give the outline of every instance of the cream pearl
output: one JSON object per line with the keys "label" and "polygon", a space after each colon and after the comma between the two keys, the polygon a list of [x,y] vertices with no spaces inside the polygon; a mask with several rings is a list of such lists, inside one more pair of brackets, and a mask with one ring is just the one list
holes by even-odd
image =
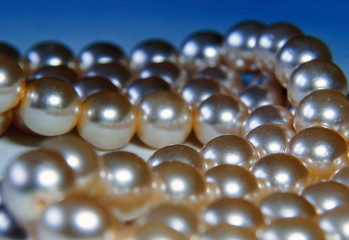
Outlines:
{"label": "cream pearl", "polygon": [[216,137],[223,135],[229,134],[242,135],[242,124],[244,120],[248,117],[248,109],[241,101],[234,97],[220,94],[221,95],[213,95],[201,103],[199,107],[194,112],[194,130],[195,134],[200,142],[204,144]]}
{"label": "cream pearl", "polygon": [[346,166],[341,169],[337,171],[332,175],[331,180],[338,182],[345,185],[349,188],[349,167],[347,166]]}
{"label": "cream pearl", "polygon": [[34,72],[31,75],[27,80],[27,84],[38,79],[46,77],[51,77],[60,79],[72,85],[74,85],[78,80],[78,76],[76,72],[72,69],[64,65],[61,65],[57,66],[45,66],[38,69]]}
{"label": "cream pearl", "polygon": [[72,86],[62,80],[54,78],[42,78],[35,81],[27,87],[25,95],[19,106],[19,114],[26,126],[35,133],[46,136],[54,136],[61,135],[68,132],[75,127],[80,114],[81,104],[80,100],[77,94],[74,90]]}
{"label": "cream pearl", "polygon": [[3,135],[10,126],[14,117],[14,114],[12,110],[6,112],[0,113],[0,136]]}
{"label": "cream pearl", "polygon": [[16,62],[9,58],[5,56],[0,56],[0,70],[1,74],[0,91],[0,113],[5,112],[14,107],[18,104],[24,93],[25,85],[25,80],[23,72],[20,67],[16,63]]}
{"label": "cream pearl", "polygon": [[249,228],[233,226],[228,224],[222,224],[209,228],[206,232],[201,235],[200,240],[229,240],[233,239],[246,240],[257,240],[257,238],[255,235],[254,231],[250,230]]}
{"label": "cream pearl", "polygon": [[140,103],[138,107],[139,124],[137,131],[138,136],[144,143],[153,148],[160,148],[172,144],[178,144],[184,142],[188,136],[192,128],[193,119],[191,110],[184,100],[178,95],[172,92],[158,91],[146,95]]}
{"label": "cream pearl", "polygon": [[101,149],[108,150],[120,148],[128,143],[135,133],[137,124],[137,116],[135,108],[128,102],[127,98],[117,93],[103,91],[91,95],[83,102],[80,119],[77,125],[77,129],[81,137],[94,146]]}
{"label": "cream pearl", "polygon": [[126,239],[129,240],[179,240],[188,240],[188,238],[182,234],[165,225],[164,223],[152,222],[145,225],[139,227],[135,229],[133,233]]}

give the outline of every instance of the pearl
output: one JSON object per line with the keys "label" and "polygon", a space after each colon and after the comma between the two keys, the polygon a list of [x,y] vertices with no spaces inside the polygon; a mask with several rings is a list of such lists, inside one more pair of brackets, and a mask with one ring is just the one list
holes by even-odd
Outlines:
{"label": "pearl", "polygon": [[286,87],[290,80],[290,77],[293,71],[301,64],[309,61],[315,59],[323,59],[331,61],[332,59],[331,53],[327,46],[320,40],[316,38],[309,36],[299,36],[291,39],[278,51],[275,69],[275,74],[277,78],[284,87]]}
{"label": "pearl", "polygon": [[347,166],[344,167],[337,171],[332,175],[331,180],[338,182],[349,187],[349,167]]}
{"label": "pearl", "polygon": [[250,131],[246,137],[246,139],[250,141],[257,149],[260,153],[261,157],[276,153],[285,153],[287,145],[290,140],[294,135],[294,131],[284,126],[275,124],[266,124],[258,127]]}
{"label": "pearl", "polygon": [[0,136],[3,135],[10,126],[13,120],[13,115],[14,117],[13,111],[8,111],[6,112],[0,113]]}
{"label": "pearl", "polygon": [[349,157],[348,146],[342,136],[333,130],[321,127],[310,127],[299,132],[289,141],[287,148],[287,153],[294,155],[300,159],[313,171],[313,175],[319,180],[327,179],[337,170],[349,164]]}
{"label": "pearl", "polygon": [[141,79],[137,79],[129,84],[125,89],[125,93],[132,104],[136,105],[148,94],[157,91],[170,91],[171,89],[171,85],[161,78],[156,76],[152,76],[147,78]]}
{"label": "pearl", "polygon": [[155,223],[153,222],[137,228],[135,230],[127,240],[187,240],[187,237],[162,223]]}
{"label": "pearl", "polygon": [[258,239],[263,240],[291,240],[295,239],[302,240],[326,240],[325,235],[322,230],[314,220],[298,217],[297,218],[293,218],[279,219],[268,225],[262,229],[257,232]]}
{"label": "pearl", "polygon": [[68,67],[64,65],[61,65],[57,66],[45,66],[40,68],[33,72],[33,73],[29,78],[27,81],[27,84],[31,82],[32,81],[42,78],[50,77],[51,78],[57,78],[62,80],[72,85],[73,85],[78,82],[78,77],[75,71]]}
{"label": "pearl", "polygon": [[152,40],[147,40],[140,43],[133,48],[130,54],[130,61],[129,65],[134,71],[138,71],[143,68],[147,65],[151,63],[156,63],[168,61],[174,63],[177,61],[177,54],[175,48],[171,44],[166,41],[162,40],[150,39]]}
{"label": "pearl", "polygon": [[287,95],[290,102],[294,107],[297,107],[303,98],[313,91],[320,89],[335,89],[342,92],[345,96],[348,90],[347,87],[347,81],[345,75],[339,67],[333,63],[327,60],[320,59],[316,59],[305,63],[301,64],[298,68],[294,70],[290,78],[290,80],[287,86]]}
{"label": "pearl", "polygon": [[24,93],[25,85],[25,80],[23,72],[19,66],[11,59],[5,56],[0,56],[0,73],[1,71],[0,77],[1,81],[0,82],[0,113],[5,112],[14,107],[18,104]]}
{"label": "pearl", "polygon": [[137,125],[137,115],[136,110],[129,102],[127,98],[117,93],[106,91],[102,91],[91,95],[83,102],[81,110],[81,115],[77,125],[77,129],[81,137],[94,146],[100,149],[109,150],[120,148],[128,143],[135,133]]}
{"label": "pearl", "polygon": [[23,99],[19,106],[19,114],[26,126],[35,133],[46,136],[54,136],[61,135],[68,132],[76,126],[80,113],[81,103],[78,96],[72,86],[62,80],[54,78],[41,78],[28,85]]}
{"label": "pearl", "polygon": [[155,167],[165,162],[169,162],[176,161],[185,163],[190,165],[194,167],[201,172],[203,172],[205,168],[205,160],[201,154],[191,147],[184,145],[178,144],[174,144],[176,145],[172,145],[164,147],[156,151],[149,157],[147,161],[148,165],[154,168]]}
{"label": "pearl", "polygon": [[257,73],[251,77],[248,81],[246,87],[249,87],[255,85],[267,85],[272,87],[280,91],[284,92],[284,88],[274,76],[271,76],[264,73],[263,74],[259,73]]}
{"label": "pearl", "polygon": [[139,104],[138,109],[139,122],[137,132],[138,137],[147,145],[153,148],[161,148],[171,144],[179,144],[185,141],[191,131],[193,119],[191,110],[184,100],[178,95],[174,93],[165,91],[158,91],[146,95]]}
{"label": "pearl", "polygon": [[278,191],[285,192],[287,191],[292,192],[298,192],[311,183],[313,179],[309,171],[299,159],[291,155],[282,153],[268,155],[262,158],[255,163],[251,169],[251,171],[257,178],[260,185],[260,188],[267,192],[274,192]]}
{"label": "pearl", "polygon": [[265,25],[263,23],[256,21],[245,21],[247,22],[242,22],[232,27],[225,36],[225,40],[223,46],[223,51],[226,62],[232,67],[240,71],[247,72],[252,71],[256,71],[257,67],[255,63],[255,50],[258,39],[259,34],[265,29]]}
{"label": "pearl", "polygon": [[82,195],[73,195],[58,203],[52,205],[47,208],[41,217],[37,227],[37,240],[44,240],[48,239],[63,240],[69,239],[76,240],[81,239],[106,240],[114,240],[121,239],[117,236],[120,235],[120,228],[116,220],[112,219],[106,208],[92,198]]}
{"label": "pearl", "polygon": [[219,33],[212,31],[200,31],[192,34],[185,39],[181,45],[179,61],[189,72],[195,72],[208,66],[215,66],[219,64],[221,60],[221,46],[223,41],[223,37]]}
{"label": "pearl", "polygon": [[240,166],[234,165],[223,164],[210,169],[205,173],[205,177],[206,181],[211,188],[215,195],[215,198],[220,198],[224,197],[233,198],[245,198],[250,199],[255,197],[259,190],[257,180],[254,175],[247,170]]}
{"label": "pearl", "polygon": [[2,42],[0,42],[0,54],[5,56],[11,59],[17,63],[20,63],[21,60],[21,56],[18,50],[13,46],[8,43]]}
{"label": "pearl", "polygon": [[208,229],[205,233],[204,232],[200,238],[202,240],[229,240],[233,239],[246,240],[257,240],[257,238],[252,230],[248,229],[248,228],[232,226],[227,224],[221,224]]}
{"label": "pearl", "polygon": [[10,163],[5,174],[2,187],[4,201],[9,210],[18,221],[21,224],[28,228],[38,220],[45,207],[55,202],[62,200],[66,195],[74,189],[75,175],[72,169],[69,167],[61,156],[54,152],[46,150],[33,150],[19,156]]}
{"label": "pearl", "polygon": [[124,222],[136,219],[145,212],[149,208],[152,195],[152,174],[149,168],[143,159],[132,153],[120,151],[121,152],[111,152],[103,155],[102,158],[104,166],[103,172],[101,173],[103,185],[102,188],[103,196],[101,197],[114,216]]}
{"label": "pearl", "polygon": [[327,211],[338,207],[349,202],[349,190],[346,186],[336,182],[332,181],[327,181],[325,182],[317,182],[309,186],[302,191],[302,196],[315,207],[318,214],[320,215]]}
{"label": "pearl", "polygon": [[213,95],[208,98],[200,104],[199,108],[195,109],[194,114],[194,130],[195,134],[200,142],[204,144],[216,137],[222,135],[229,134],[242,135],[242,124],[244,120],[248,117],[248,110],[244,104],[235,97],[219,94],[221,95],[217,95]]}
{"label": "pearl", "polygon": [[203,146],[200,152],[205,159],[206,169],[210,169],[210,168],[224,164],[238,165],[243,167],[248,170],[252,164],[260,158],[258,153],[253,145],[247,140],[241,137],[234,135],[224,135],[213,139]]}

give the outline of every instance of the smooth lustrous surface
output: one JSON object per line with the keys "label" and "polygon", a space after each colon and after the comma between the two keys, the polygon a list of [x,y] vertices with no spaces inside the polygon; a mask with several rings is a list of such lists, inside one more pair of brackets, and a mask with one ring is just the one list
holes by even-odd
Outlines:
{"label": "smooth lustrous surface", "polygon": [[33,82],[29,85],[27,87],[24,97],[19,106],[19,113],[24,123],[29,129],[38,134],[46,136],[57,136],[66,133],[75,127],[79,117],[81,107],[81,103],[79,98],[72,86],[62,80],[54,78],[42,78]]}
{"label": "smooth lustrous surface", "polygon": [[6,112],[0,113],[0,136],[3,135],[10,126],[13,120],[14,116],[13,111],[12,112],[11,110]]}
{"label": "smooth lustrous surface", "polygon": [[229,134],[242,135],[242,124],[244,120],[248,117],[248,110],[246,106],[238,99],[232,96],[222,95],[213,95],[201,103],[199,107],[194,112],[194,132],[198,139],[201,143],[205,144],[214,138],[223,135]]}
{"label": "smooth lustrous surface", "polygon": [[120,148],[128,143],[135,133],[137,124],[137,115],[136,110],[129,102],[127,98],[117,93],[109,92],[99,92],[89,96],[82,104],[80,120],[77,125],[77,129],[81,137],[94,146],[101,149],[108,150]]}
{"label": "smooth lustrous surface", "polygon": [[72,85],[74,85],[78,80],[78,76],[76,72],[72,69],[64,65],[60,65],[58,66],[44,66],[38,69],[34,72],[31,75],[27,81],[27,84],[35,80],[46,77],[52,77],[57,78],[63,80]]}
{"label": "smooth lustrous surface", "polygon": [[200,240],[230,240],[234,239],[243,240],[257,240],[257,238],[254,233],[255,232],[247,228],[234,226],[227,224],[221,224],[216,226],[209,228],[206,232],[201,235]]}
{"label": "smooth lustrous surface", "polygon": [[135,229],[135,231],[126,239],[129,240],[187,240],[186,236],[176,231],[162,223],[161,223],[152,222],[145,225]]}
{"label": "smooth lustrous surface", "polygon": [[140,139],[147,145],[153,148],[160,148],[172,144],[179,144],[185,141],[192,129],[193,118],[191,110],[184,100],[178,95],[174,93],[165,91],[158,91],[146,95],[140,103],[138,107],[139,125],[138,124],[137,134]]}
{"label": "smooth lustrous surface", "polygon": [[349,166],[346,166],[335,172],[331,178],[331,180],[338,182],[347,186],[348,188],[349,186]]}
{"label": "smooth lustrous surface", "polygon": [[19,52],[15,47],[8,43],[2,42],[0,42],[0,54],[3,55],[8,56],[6,57],[10,58],[17,63],[19,63],[21,59],[21,56]]}

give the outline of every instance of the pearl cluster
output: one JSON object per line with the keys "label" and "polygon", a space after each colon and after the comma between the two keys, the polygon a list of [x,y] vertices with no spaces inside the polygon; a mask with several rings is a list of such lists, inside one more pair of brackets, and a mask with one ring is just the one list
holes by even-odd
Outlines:
{"label": "pearl cluster", "polygon": [[[267,26],[257,21],[246,21],[233,26],[225,36],[213,31],[196,32],[186,38],[178,51],[168,42],[161,40],[147,40],[136,46],[127,57],[117,45],[99,41],[87,46],[76,56],[64,45],[54,42],[39,43],[28,50],[24,57],[8,44],[0,43],[0,133],[4,134],[11,123],[25,134],[48,136],[34,150],[23,153],[10,162],[0,186],[0,236],[9,239],[67,240],[74,239],[113,240],[183,240],[226,240],[230,239],[293,240],[349,239],[349,101],[347,97],[347,80],[340,68],[332,62],[331,53],[325,44],[318,39],[304,34],[296,27],[287,23],[278,23]],[[155,151],[147,160],[122,148],[132,142],[145,145]],[[100,154],[95,150],[108,151]]]}

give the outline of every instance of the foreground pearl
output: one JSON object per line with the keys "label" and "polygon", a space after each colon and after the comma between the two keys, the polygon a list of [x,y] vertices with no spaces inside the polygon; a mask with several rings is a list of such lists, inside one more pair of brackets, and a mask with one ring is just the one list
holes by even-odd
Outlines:
{"label": "foreground pearl", "polygon": [[11,110],[6,112],[0,113],[0,136],[3,135],[10,126],[12,122],[14,115],[13,110],[12,112]]}
{"label": "foreground pearl", "polygon": [[61,65],[57,66],[45,66],[38,69],[34,72],[33,73],[27,81],[27,84],[31,82],[32,81],[42,78],[48,77],[53,78],[51,77],[56,78],[63,80],[68,83],[72,85],[73,85],[78,81],[78,77],[76,72],[72,69],[64,65]]}
{"label": "foreground pearl", "polygon": [[184,142],[188,136],[192,128],[192,124],[193,120],[191,110],[184,100],[178,95],[172,92],[158,91],[146,95],[140,103],[138,109],[139,123],[137,131],[137,135],[144,143],[153,148],[160,148],[172,144],[178,144]]}
{"label": "foreground pearl", "polygon": [[228,224],[222,224],[209,228],[206,232],[201,235],[200,240],[229,240],[233,239],[246,240],[257,240],[257,238],[254,233],[254,231],[253,231],[248,228],[233,226]]}
{"label": "foreground pearl", "polygon": [[94,146],[101,149],[108,150],[120,148],[128,143],[133,136],[136,130],[137,123],[136,110],[128,101],[124,96],[116,93],[103,91],[105,92],[100,92],[90,95],[82,104],[81,116],[77,125],[77,129],[81,137]]}
{"label": "foreground pearl", "polygon": [[187,240],[186,236],[176,231],[162,223],[154,222],[152,222],[137,228],[136,229],[127,239],[128,240]]}

